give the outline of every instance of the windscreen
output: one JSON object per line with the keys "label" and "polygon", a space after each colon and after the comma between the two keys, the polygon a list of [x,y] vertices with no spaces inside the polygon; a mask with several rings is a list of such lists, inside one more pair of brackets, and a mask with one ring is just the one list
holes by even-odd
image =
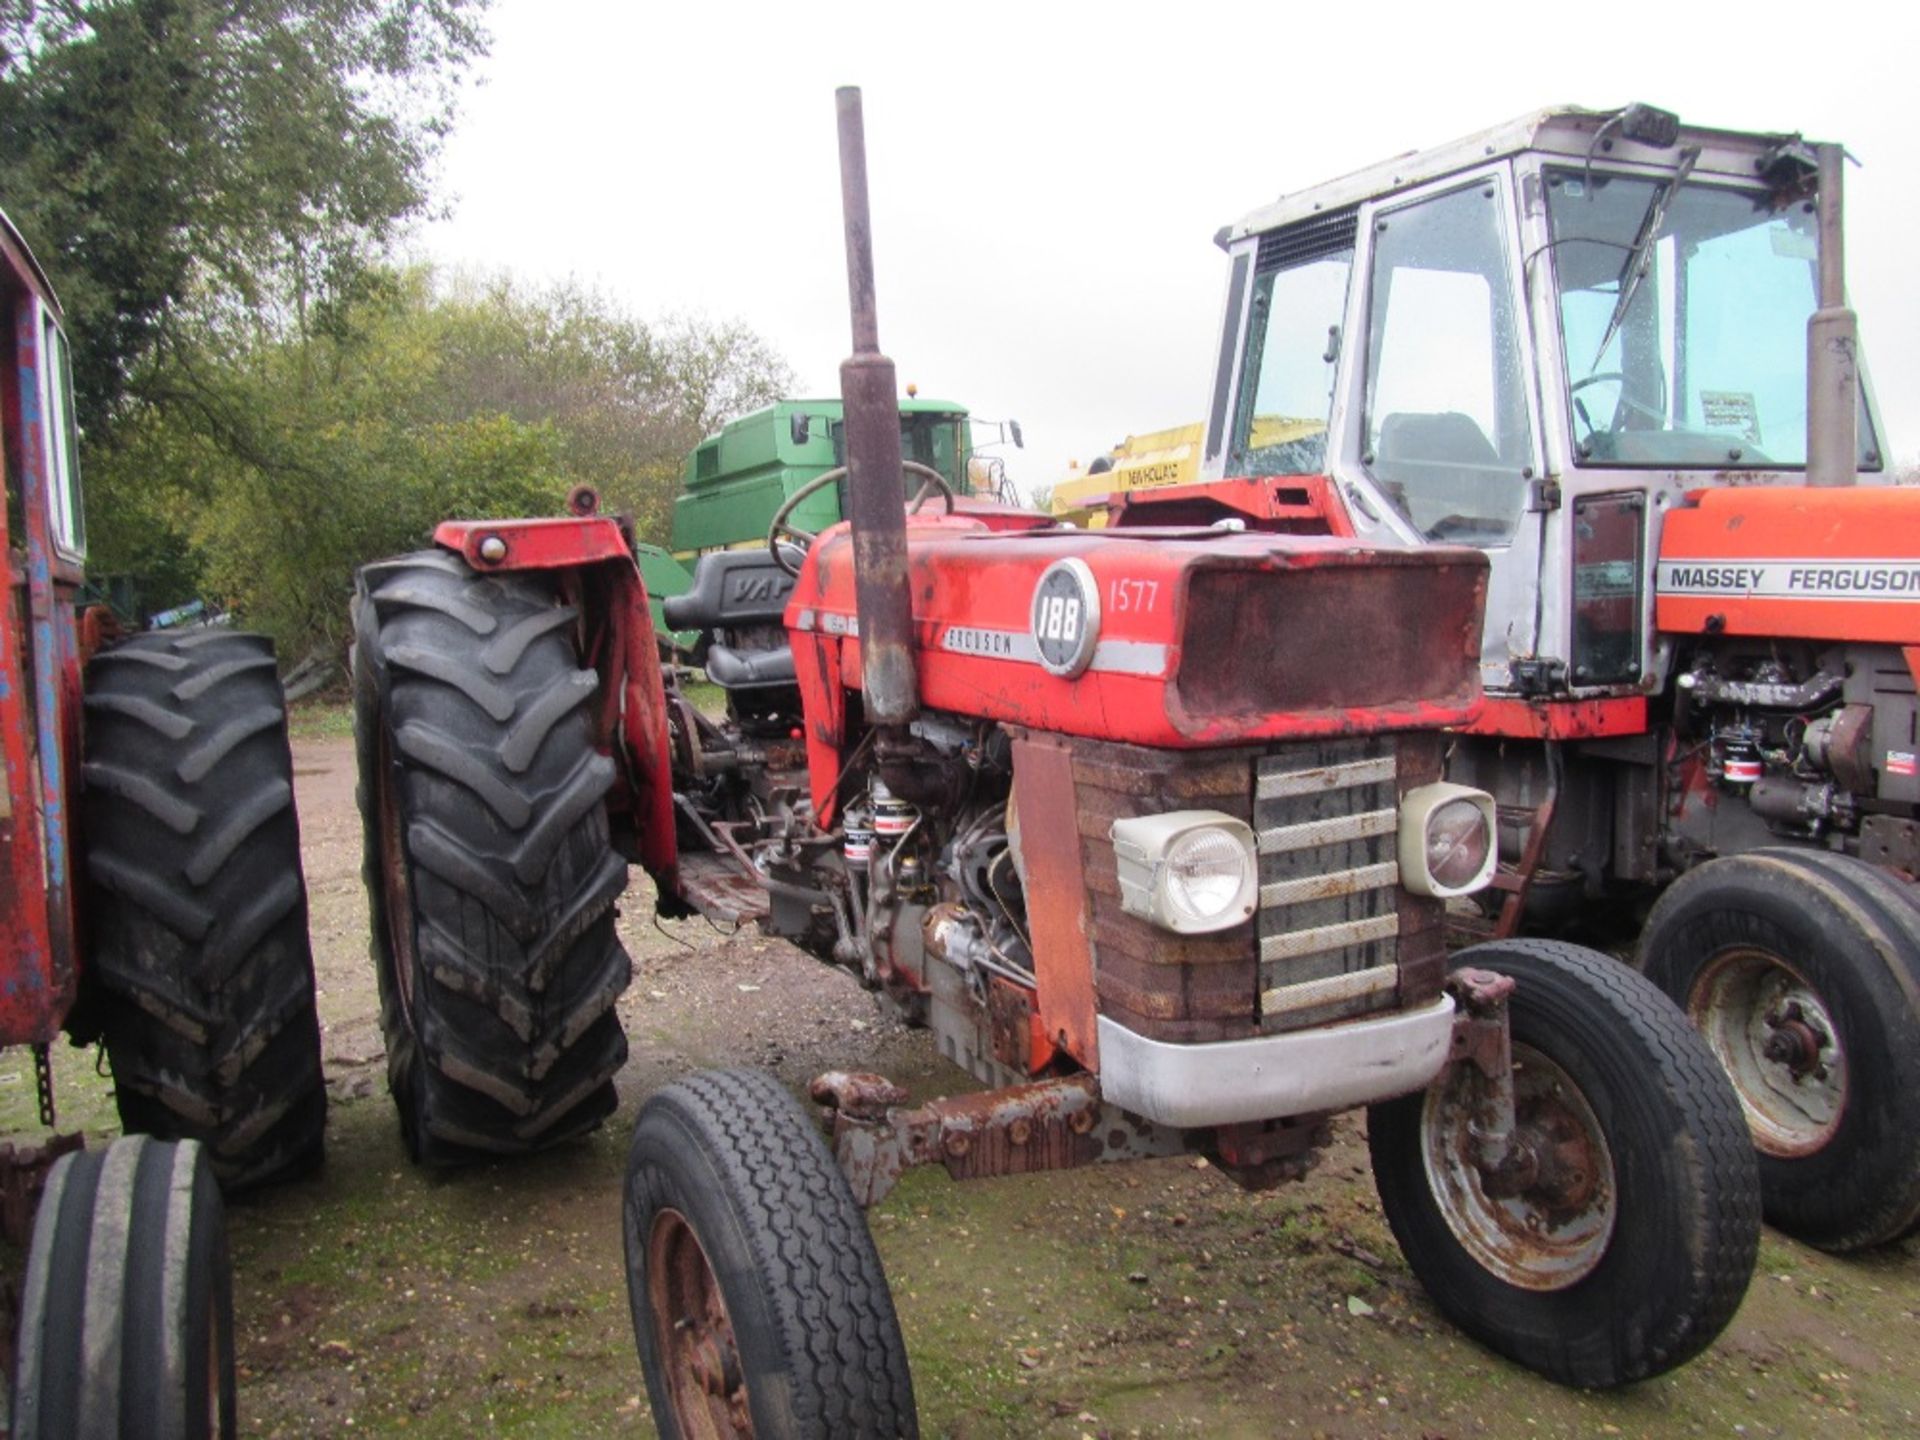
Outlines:
{"label": "windscreen", "polygon": [[[1553,261],[1575,453],[1579,463],[1623,466],[1797,468],[1805,465],[1807,412],[1806,327],[1816,305],[1816,223],[1810,204],[1698,180],[1604,174],[1569,168],[1547,171]],[[1880,451],[1863,398],[1859,423],[1860,465],[1877,469]]]}

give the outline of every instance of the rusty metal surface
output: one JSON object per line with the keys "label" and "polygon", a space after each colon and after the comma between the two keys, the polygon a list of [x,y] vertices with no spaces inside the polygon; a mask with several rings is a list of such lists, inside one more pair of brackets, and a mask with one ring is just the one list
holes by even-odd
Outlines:
{"label": "rusty metal surface", "polygon": [[759,919],[769,912],[767,893],[763,886],[745,874],[727,857],[709,852],[688,851],[682,854],[679,863],[679,886],[682,897],[699,912],[720,921],[734,923]]}
{"label": "rusty metal surface", "polygon": [[1026,889],[1030,894],[1057,898],[1028,907],[1039,1019],[1047,1038],[1088,1069],[1098,1071],[1095,981],[1090,933],[1089,880],[1083,865],[1074,774],[1074,748],[1056,736],[1017,737],[1013,745],[1013,799]]}
{"label": "rusty metal surface", "polygon": [[957,1181],[1071,1168],[1093,1163],[1178,1153],[1190,1148],[1185,1134],[1149,1123],[1102,1103],[1097,1079],[1087,1074],[937,1100],[915,1109],[874,1109],[889,1091],[883,1077],[833,1072],[815,1079],[809,1091],[832,1111],[836,1155],[857,1202],[868,1207],[884,1197],[907,1168],[940,1162]]}
{"label": "rusty metal surface", "polygon": [[1516,1193],[1534,1181],[1536,1166],[1528,1146],[1516,1135],[1516,1097],[1507,1002],[1516,984],[1511,977],[1473,967],[1460,967],[1448,977],[1446,989],[1459,1006],[1451,1039],[1450,1062],[1464,1062],[1478,1073],[1472,1092],[1469,1155],[1487,1177],[1490,1193],[1496,1186],[1505,1193]]}
{"label": "rusty metal surface", "polygon": [[884,1118],[887,1110],[905,1104],[910,1097],[905,1090],[884,1076],[870,1072],[830,1071],[816,1077],[809,1083],[809,1094],[816,1103],[856,1120],[878,1120]]}
{"label": "rusty metal surface", "polygon": [[1364,713],[1417,701],[1465,707],[1479,696],[1478,644],[1487,570],[1479,557],[1410,565],[1372,554],[1364,565],[1325,563],[1279,570],[1215,568],[1197,572],[1190,582],[1178,669],[1167,709],[1195,731],[1248,711],[1280,712],[1299,717]]}
{"label": "rusty metal surface", "polygon": [[60,1157],[83,1148],[83,1137],[77,1134],[55,1136],[41,1145],[27,1146],[0,1144],[0,1234],[10,1243],[24,1249],[30,1242],[35,1211],[48,1173]]}
{"label": "rusty metal surface", "polygon": [[1327,1116],[1305,1116],[1272,1121],[1219,1127],[1213,1134],[1212,1160],[1228,1177],[1249,1191],[1264,1191],[1305,1177],[1320,1161],[1332,1140],[1331,1125]]}
{"label": "rusty metal surface", "polygon": [[840,367],[848,468],[848,518],[852,526],[856,599],[860,626],[863,689],[868,720],[881,725],[902,725],[918,712],[911,594],[909,589],[905,510],[901,502],[902,457],[895,368],[879,349],[861,95],[858,87],[843,87],[836,92],[850,303],[854,352]]}

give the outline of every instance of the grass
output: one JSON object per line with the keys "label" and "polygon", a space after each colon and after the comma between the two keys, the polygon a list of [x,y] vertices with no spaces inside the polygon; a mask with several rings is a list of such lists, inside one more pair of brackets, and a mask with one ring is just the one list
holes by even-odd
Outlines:
{"label": "grass", "polygon": [[336,698],[316,697],[294,704],[289,713],[289,736],[295,740],[340,739],[352,736],[352,707],[350,702]]}

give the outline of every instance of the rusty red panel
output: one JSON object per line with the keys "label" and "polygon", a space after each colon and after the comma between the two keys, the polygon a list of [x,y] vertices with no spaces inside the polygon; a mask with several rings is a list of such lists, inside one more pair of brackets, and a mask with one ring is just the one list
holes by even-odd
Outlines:
{"label": "rusty red panel", "polygon": [[[10,613],[13,670],[6,676],[9,707],[4,715],[11,809],[8,925],[25,931],[13,937],[0,990],[0,1036],[8,1040],[51,1040],[64,1020],[77,983],[72,886],[72,840],[69,823],[78,691],[76,626],[71,583],[73,568],[58,561],[50,527],[49,476],[39,373],[45,363],[43,319],[55,314],[47,296],[21,293],[14,298],[13,382],[8,386],[6,456],[10,482],[17,487],[25,534],[6,535],[9,550],[26,558],[25,574],[7,574],[15,603]],[[14,287],[32,283],[18,272],[10,278]],[[22,769],[13,770],[16,743],[22,752]]]}
{"label": "rusty red panel", "polygon": [[1077,823],[1071,749],[1054,736],[1025,736],[1013,744],[1014,781],[1013,796],[1028,894],[1062,897],[1059,902],[1032,906],[1029,915],[1036,981],[1036,1006],[1040,1028],[1048,1038],[1089,1070],[1097,1070],[1097,1026],[1088,901]]}
{"label": "rusty red panel", "polygon": [[1643,694],[1585,700],[1526,700],[1489,697],[1477,718],[1459,728],[1468,733],[1516,738],[1564,740],[1642,734],[1649,729],[1647,701]]}
{"label": "rusty red panel", "polygon": [[1107,523],[1114,527],[1177,525],[1209,525],[1223,518],[1241,518],[1253,529],[1277,533],[1353,536],[1352,524],[1329,478],[1324,476],[1242,478],[1131,490],[1108,496]]}
{"label": "rusty red panel", "polygon": [[[479,521],[445,521],[435,529],[435,543],[458,553],[477,571],[541,569],[561,569],[631,556],[615,520],[596,516]],[[488,542],[499,541],[499,550]]]}
{"label": "rusty red panel", "polygon": [[[973,517],[957,516],[909,525],[910,567],[923,704],[1048,731],[1164,748],[1191,749],[1259,740],[1463,724],[1478,708],[1477,639],[1486,563],[1477,552],[1449,549],[1382,551],[1342,538],[1221,532],[1039,531],[1000,534]],[[858,683],[859,653],[848,540],[842,526],[816,542],[784,617],[794,636],[827,635],[842,684]],[[1043,666],[1031,628],[1030,609],[1042,574],[1058,560],[1082,563],[1097,601],[1099,637],[1084,671],[1068,677]],[[1190,595],[1211,596],[1219,583],[1237,587],[1271,623],[1289,627],[1287,638],[1236,630],[1237,651],[1220,649],[1218,605],[1193,606]],[[1376,603],[1356,612],[1347,599],[1375,583],[1419,609]],[[1318,672],[1278,663],[1273,654],[1276,637],[1311,655]],[[1418,672],[1395,680],[1380,655],[1407,655],[1422,662]],[[1364,672],[1380,683],[1364,691],[1349,684]],[[1354,701],[1328,688],[1345,684]],[[1448,628],[1437,640],[1435,616]]]}
{"label": "rusty red panel", "polygon": [[1287,567],[1223,566],[1196,571],[1189,583],[1183,652],[1166,708],[1184,732],[1201,735],[1233,731],[1250,712],[1285,718],[1288,733],[1386,730],[1424,722],[1437,709],[1467,714],[1479,697],[1479,650],[1486,567],[1480,554],[1461,551],[1402,551],[1387,553],[1315,554]]}
{"label": "rusty red panel", "polygon": [[622,548],[621,563],[605,567],[613,577],[611,612],[615,619],[615,646],[620,656],[622,706],[619,718],[624,748],[632,763],[628,768],[639,860],[665,894],[674,891],[678,855],[667,709],[657,640],[646,592],[638,571]]}

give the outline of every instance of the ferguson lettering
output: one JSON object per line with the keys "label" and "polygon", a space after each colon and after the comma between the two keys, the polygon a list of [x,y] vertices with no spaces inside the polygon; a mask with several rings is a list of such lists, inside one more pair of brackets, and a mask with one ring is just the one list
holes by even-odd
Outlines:
{"label": "ferguson lettering", "polygon": [[1889,558],[1845,560],[1786,559],[1734,564],[1712,564],[1687,561],[1665,561],[1658,566],[1658,590],[1668,594],[1782,599],[1827,600],[1867,599],[1920,601],[1920,562]]}
{"label": "ferguson lettering", "polygon": [[1799,568],[1789,572],[1787,584],[1790,591],[1811,591],[1825,593],[1893,594],[1920,593],[1920,567],[1844,567],[1840,568]]}

